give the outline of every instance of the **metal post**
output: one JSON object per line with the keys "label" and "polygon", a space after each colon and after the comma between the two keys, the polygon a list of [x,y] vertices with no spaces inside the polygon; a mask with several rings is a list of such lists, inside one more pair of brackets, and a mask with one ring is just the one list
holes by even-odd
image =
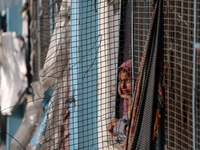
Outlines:
{"label": "metal post", "polygon": [[193,110],[192,108],[193,114],[193,150],[197,149],[195,147],[195,140],[196,142],[195,138],[196,134],[195,136],[195,84],[196,80],[195,82],[196,67],[196,0],[194,0],[194,44],[193,59],[193,89],[192,102],[192,106]]}
{"label": "metal post", "polygon": [[40,13],[40,0],[37,0],[37,11],[38,25],[38,80],[39,78],[39,73],[41,65],[40,58],[41,60],[41,49],[40,44],[41,46],[40,39],[40,17],[39,19]]}
{"label": "metal post", "polygon": [[[133,14],[133,10],[134,12],[133,7],[133,2],[132,0],[131,9],[131,43],[132,47],[131,45],[132,49],[132,83],[133,81],[132,88],[132,96],[133,98],[134,90],[134,44],[133,39],[134,41],[133,35],[134,37],[133,31],[134,33],[133,28],[134,24],[132,23],[134,22],[133,17],[134,17]],[[132,102],[133,104],[133,101]]]}
{"label": "metal post", "polygon": [[[54,8],[52,8],[54,7],[50,8],[49,12],[50,10],[50,16],[49,14],[50,18],[50,37],[52,37],[53,33],[53,16],[54,18],[53,10]],[[50,0],[50,7],[52,3],[52,0]]]}

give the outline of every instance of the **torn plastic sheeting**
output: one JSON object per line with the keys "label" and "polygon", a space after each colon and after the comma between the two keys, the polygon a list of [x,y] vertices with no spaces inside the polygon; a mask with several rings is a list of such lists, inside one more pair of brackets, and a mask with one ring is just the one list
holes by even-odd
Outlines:
{"label": "torn plastic sheeting", "polygon": [[18,38],[17,37],[15,32],[5,32],[7,33],[2,33],[0,51],[0,102],[1,110],[3,115],[11,115],[13,109],[18,102],[20,97],[21,97],[27,87],[27,79],[25,75],[27,73],[25,61],[25,54],[22,48],[23,46],[23,41]]}
{"label": "torn plastic sheeting", "polygon": [[19,0],[1,0],[0,3],[0,11],[2,11],[10,7],[19,3],[21,1]]}
{"label": "torn plastic sheeting", "polygon": [[46,126],[47,122],[46,124],[48,118],[49,110],[53,101],[53,97],[51,97],[51,94],[52,90],[47,90],[44,95],[44,100],[43,98],[42,104],[45,109],[45,112],[41,121],[41,123],[36,133],[32,139],[30,143],[33,145],[40,146],[38,147],[42,146],[42,145],[44,138],[44,133]]}
{"label": "torn plastic sheeting", "polygon": [[[24,115],[22,124],[20,126],[11,141],[10,145],[10,149],[15,150],[24,150],[25,148],[28,144],[31,139],[32,135],[33,135],[36,128],[40,123],[42,118],[42,114],[44,113],[42,104],[39,102],[35,101],[34,103],[28,104],[31,106],[26,106],[25,113]],[[14,140],[17,139],[18,143]],[[36,99],[38,98],[36,97],[35,97]]]}

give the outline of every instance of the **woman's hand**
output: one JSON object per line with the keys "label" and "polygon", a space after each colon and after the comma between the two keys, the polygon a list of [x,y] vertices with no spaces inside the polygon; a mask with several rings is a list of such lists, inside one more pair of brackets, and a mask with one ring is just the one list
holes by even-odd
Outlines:
{"label": "woman's hand", "polygon": [[107,129],[111,135],[112,134],[114,136],[118,135],[114,133],[113,134],[113,129],[116,124],[117,123],[119,119],[115,118],[115,120],[114,118],[108,126]]}
{"label": "woman's hand", "polygon": [[118,92],[121,98],[131,100],[132,98],[132,93],[129,93],[123,94],[121,90],[120,86],[118,86]]}
{"label": "woman's hand", "polygon": [[128,109],[128,117],[130,120],[132,106],[132,93],[129,93],[123,94],[121,90],[120,86],[118,86],[118,92],[121,98],[126,99],[128,99],[128,104],[129,102]]}

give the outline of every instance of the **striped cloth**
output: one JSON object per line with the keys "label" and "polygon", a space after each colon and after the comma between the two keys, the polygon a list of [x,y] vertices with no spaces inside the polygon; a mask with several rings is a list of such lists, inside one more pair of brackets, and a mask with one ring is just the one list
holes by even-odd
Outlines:
{"label": "striped cloth", "polygon": [[164,149],[164,98],[162,85],[163,59],[163,0],[154,0],[155,8],[153,14],[149,32],[148,37],[147,43],[144,49],[142,58],[135,87],[130,122],[126,137],[125,145],[124,146],[124,150],[146,150],[155,149],[156,145],[155,144],[158,139],[158,149]]}

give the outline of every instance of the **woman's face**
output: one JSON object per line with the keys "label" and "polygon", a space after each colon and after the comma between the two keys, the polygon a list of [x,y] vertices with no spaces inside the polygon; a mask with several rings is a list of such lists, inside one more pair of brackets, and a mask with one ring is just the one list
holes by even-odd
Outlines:
{"label": "woman's face", "polygon": [[132,79],[130,75],[126,72],[122,71],[120,71],[119,74],[118,78],[119,78],[118,86],[120,87],[122,94],[127,94],[131,95],[132,93]]}

